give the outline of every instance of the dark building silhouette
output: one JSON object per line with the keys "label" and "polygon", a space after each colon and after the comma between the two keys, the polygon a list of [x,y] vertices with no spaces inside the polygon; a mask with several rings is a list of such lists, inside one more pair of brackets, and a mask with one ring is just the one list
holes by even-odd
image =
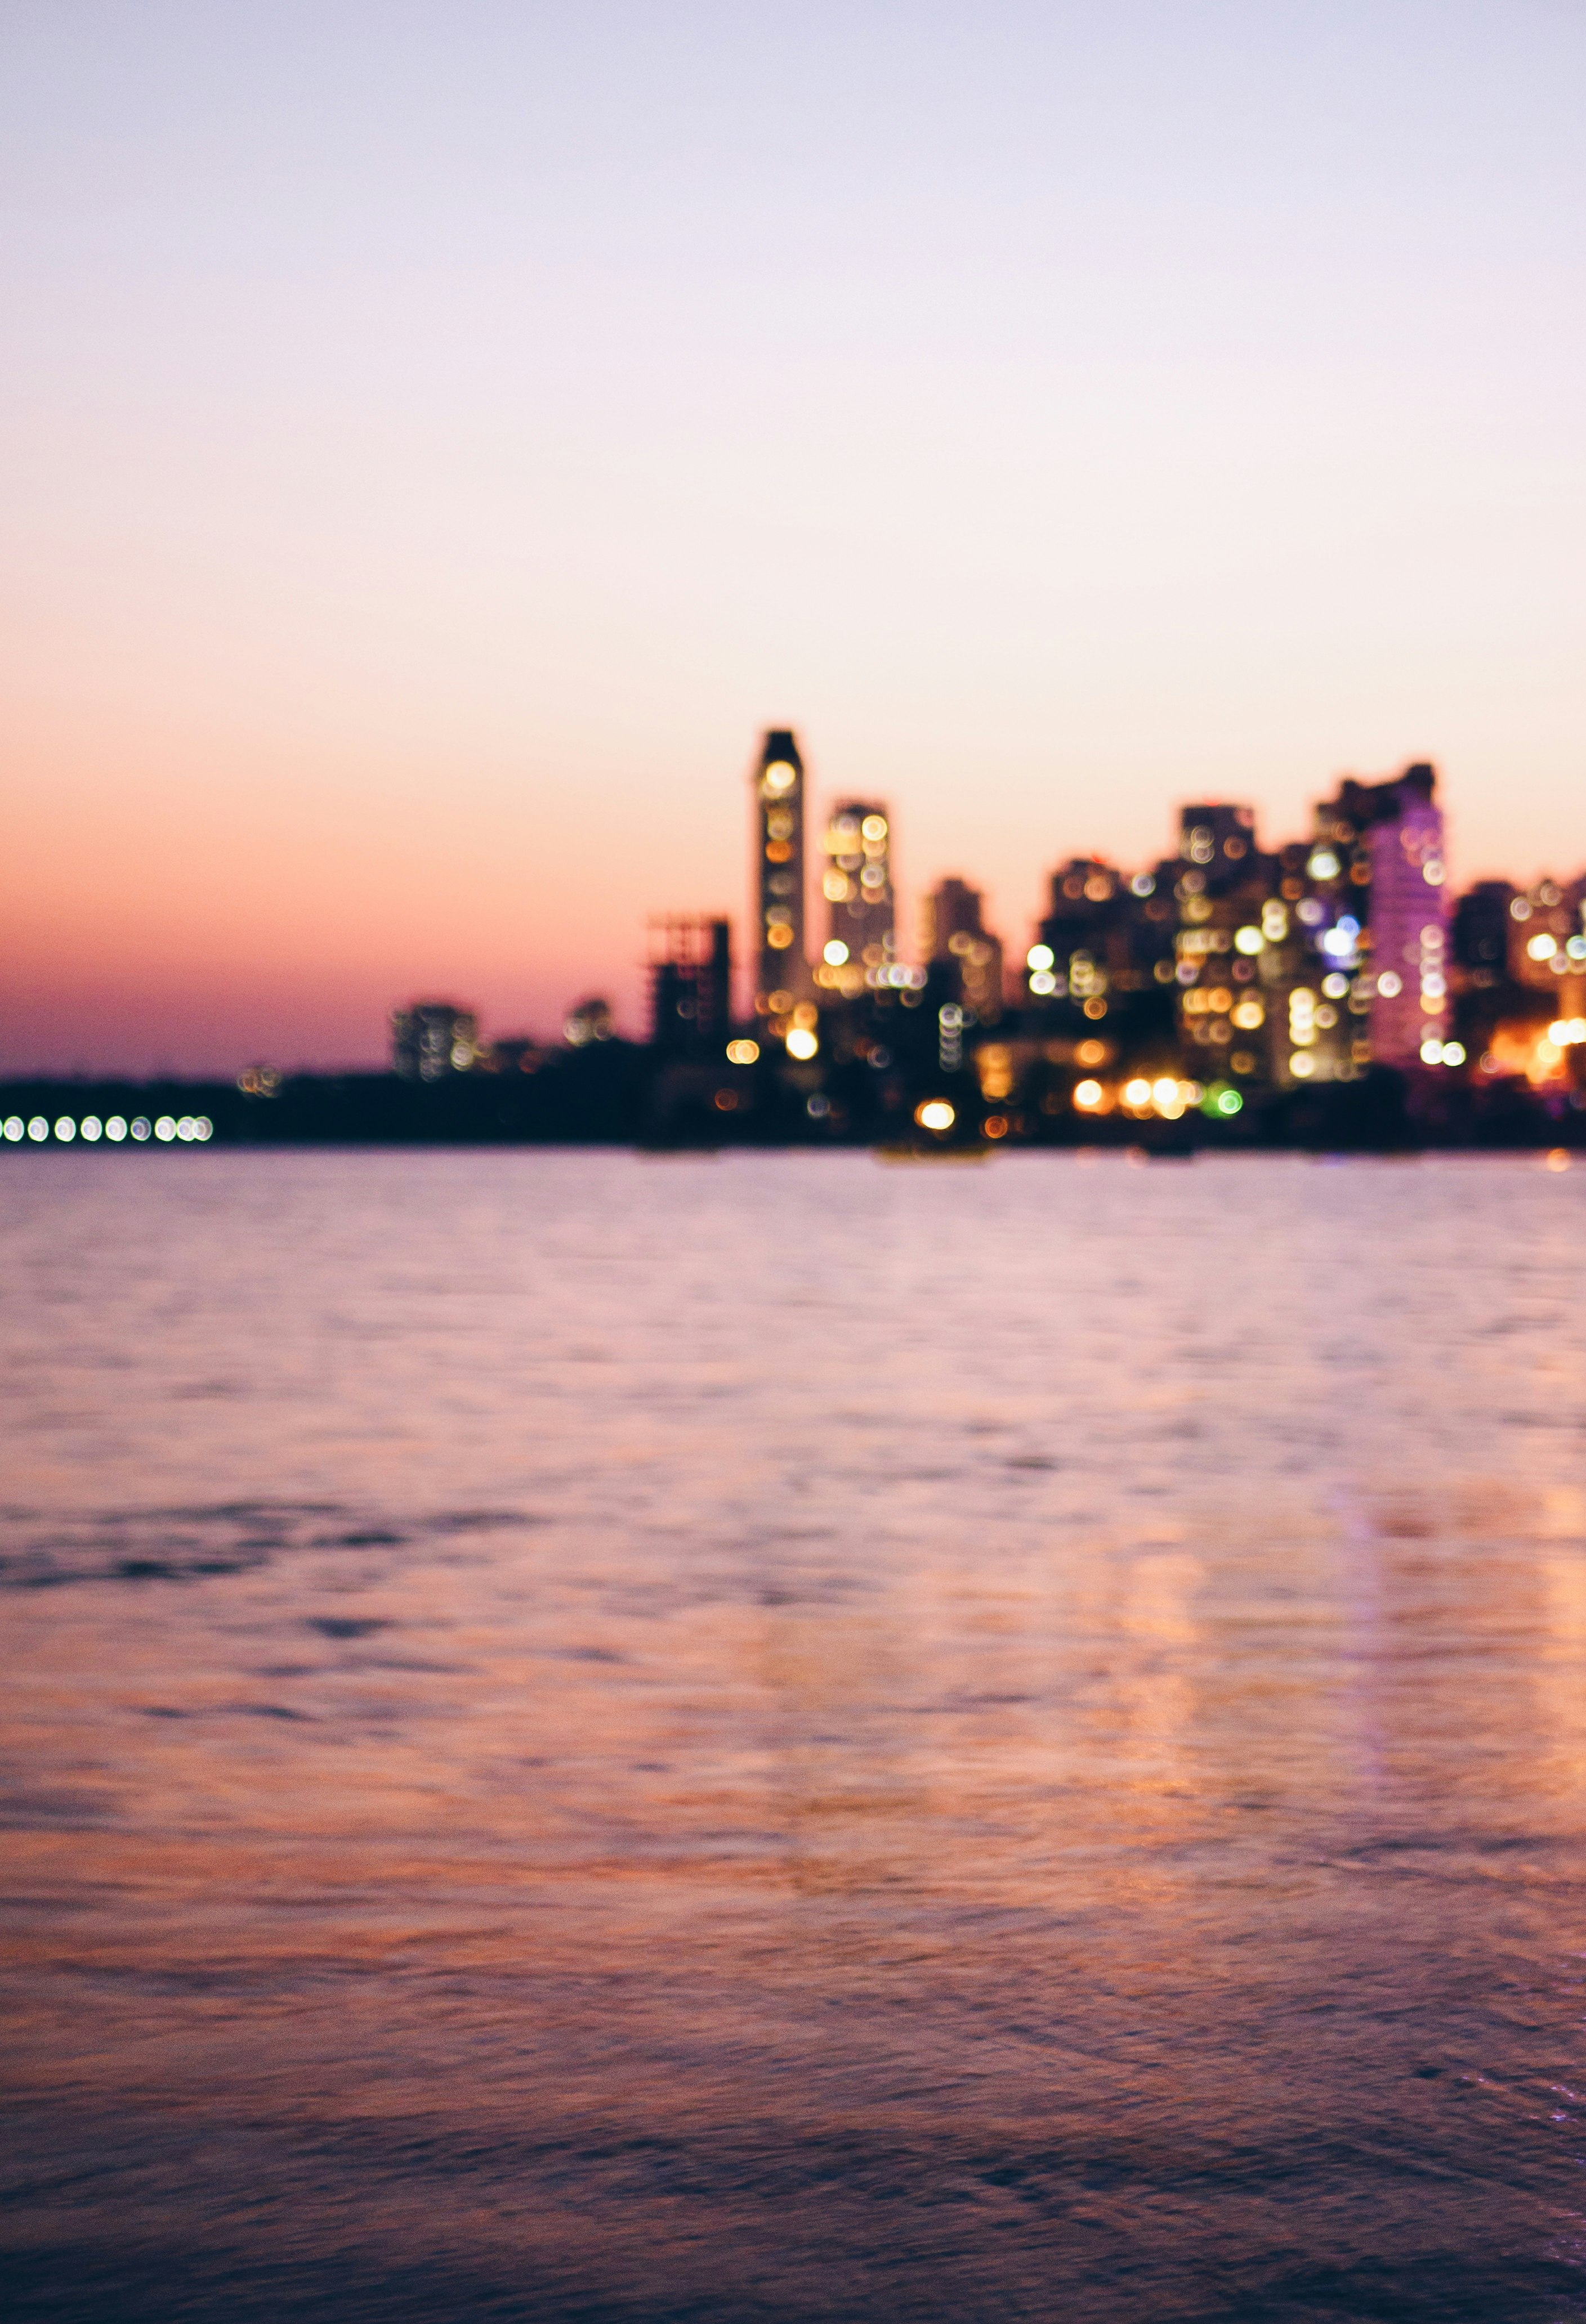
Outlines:
{"label": "dark building silhouette", "polygon": [[1512,928],[1511,908],[1519,892],[1512,882],[1501,880],[1478,881],[1455,902],[1452,925],[1452,947],[1454,963],[1476,990],[1489,990],[1503,982],[1507,974]]}
{"label": "dark building silhouette", "polygon": [[609,1004],[603,997],[592,996],[577,1003],[564,1021],[563,1037],[569,1047],[576,1049],[612,1041],[616,1032],[614,1015]]}
{"label": "dark building silhouette", "polygon": [[731,1032],[733,1014],[733,972],[730,924],[726,918],[715,918],[710,923],[710,953],[698,979],[698,1016],[702,1038],[710,1045],[725,1044]]}
{"label": "dark building silhouette", "polygon": [[479,1055],[476,1016],[448,1001],[417,1001],[394,1011],[391,1019],[393,1070],[403,1079],[434,1082],[473,1070]]}
{"label": "dark building silhouette", "polygon": [[1115,1030],[1127,1013],[1127,1000],[1172,985],[1174,913],[1171,864],[1129,877],[1101,859],[1075,857],[1052,874],[1050,909],[1038,927],[1038,941],[1027,958],[1026,987],[1034,1000],[1062,1005],[1094,1024],[1112,1016]]}
{"label": "dark building silhouette", "polygon": [[720,1054],[730,1036],[732,970],[729,922],[726,919],[672,915],[651,922],[652,954],[650,964],[650,1038],[652,1046],[667,1056]]}
{"label": "dark building silhouette", "polygon": [[1249,884],[1251,859],[1257,855],[1254,811],[1247,805],[1223,802],[1192,805],[1181,808],[1179,861],[1202,875],[1202,892],[1216,896]]}
{"label": "dark building silhouette", "polygon": [[951,996],[983,1025],[996,1024],[1002,1015],[1004,972],[1002,942],[984,927],[982,894],[957,876],[943,878],[921,906],[921,938],[925,959],[932,966],[943,965],[956,970],[957,991]]}
{"label": "dark building silhouette", "polygon": [[480,1069],[496,1074],[531,1074],[537,1070],[543,1060],[543,1046],[531,1035],[520,1033],[496,1037],[481,1046],[479,1062]]}

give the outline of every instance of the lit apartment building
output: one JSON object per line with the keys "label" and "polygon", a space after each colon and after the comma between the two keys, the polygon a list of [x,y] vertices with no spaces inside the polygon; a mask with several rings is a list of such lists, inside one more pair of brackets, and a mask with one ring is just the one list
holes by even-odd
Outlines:
{"label": "lit apartment building", "polygon": [[1001,1016],[1003,1004],[1003,948],[999,940],[984,928],[982,894],[958,877],[947,877],[923,902],[921,916],[922,954],[929,964],[957,968],[959,1007],[970,1011],[980,1025],[994,1025]]}
{"label": "lit apartment building", "polygon": [[1442,1045],[1452,1033],[1450,899],[1445,876],[1443,821],[1435,799],[1435,769],[1424,762],[1410,765],[1400,777],[1373,786],[1345,779],[1334,798],[1317,808],[1315,839],[1305,867],[1322,916],[1317,926],[1318,946],[1337,964],[1331,973],[1349,977],[1350,1000],[1366,1000],[1361,1039],[1350,1046],[1354,1063],[1376,1062],[1400,1069],[1442,1063]]}
{"label": "lit apartment building", "polygon": [[[1170,973],[1177,988],[1178,1020],[1187,1064],[1201,1082],[1228,1078],[1238,1084],[1258,1084],[1273,1074],[1275,1019],[1282,1010],[1279,915],[1273,910],[1277,861],[1257,847],[1253,809],[1224,802],[1191,805],[1181,811],[1179,854],[1173,865],[1161,867],[1160,885],[1171,881],[1177,921]],[[1286,937],[1290,922],[1284,913],[1281,932]]]}
{"label": "lit apartment building", "polygon": [[805,938],[804,770],[793,733],[786,730],[768,730],[751,776],[756,866],[756,1011],[785,1027],[795,1006],[806,999],[810,982]]}
{"label": "lit apartment building", "polygon": [[827,909],[827,936],[822,947],[822,963],[830,969],[874,973],[890,968],[895,956],[895,905],[891,872],[891,819],[883,803],[849,799],[834,806],[826,826],[821,886]]}

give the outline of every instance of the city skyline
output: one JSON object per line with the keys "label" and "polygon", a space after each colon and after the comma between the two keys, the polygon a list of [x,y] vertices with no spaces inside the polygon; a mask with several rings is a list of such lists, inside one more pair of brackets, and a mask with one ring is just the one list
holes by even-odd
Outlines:
{"label": "city skyline", "polygon": [[[858,945],[850,962],[839,938],[844,911],[861,914],[865,957],[923,967],[976,944],[981,1019],[989,998],[1016,1005],[1026,991],[1018,964],[1050,927],[1051,894],[1064,868],[1091,866],[1126,881],[1134,867],[1163,862],[1160,844],[1127,860],[1099,851],[1065,855],[1061,845],[1026,881],[1037,899],[1023,928],[999,927],[990,890],[961,851],[949,869],[906,889],[893,872],[899,848],[908,860],[908,815],[879,797],[861,800],[821,786],[804,758],[798,728],[766,728],[751,757],[749,859],[739,900],[700,910],[646,911],[649,929],[713,927],[729,932],[735,963],[728,1014],[734,1022],[765,1013],[767,992],[791,984],[793,1000],[828,1005],[863,984]],[[160,1038],[143,1028],[144,1059],[14,1059],[0,1042],[0,1074],[109,1073],[229,1075],[244,1063],[307,1070],[379,1067],[389,1056],[393,1011],[435,1004],[463,1010],[471,1041],[478,1026],[483,1048],[495,1038],[555,1041],[569,1015],[595,993],[615,1006],[617,1032],[643,1041],[654,1025],[654,942],[647,954],[636,929],[624,951],[570,981],[548,1011],[491,1008],[458,977],[441,975],[428,988],[411,978],[385,998],[360,1050],[345,1056],[290,1057],[268,1038],[231,1056],[194,1060],[153,1054]],[[1577,884],[1586,876],[1586,856],[1563,851],[1529,876],[1495,866],[1467,883],[1458,881],[1458,816],[1437,813],[1445,902],[1486,885],[1527,891],[1553,878]],[[1340,801],[1389,788],[1405,770],[1334,779]],[[1260,810],[1244,801],[1195,809],[1258,829]],[[1291,830],[1301,834],[1319,812],[1326,785],[1319,785]],[[838,870],[866,860],[875,890]],[[934,918],[945,900],[957,919],[938,942]],[[1164,801],[1163,836],[1187,814]],[[733,792],[718,783],[718,809],[726,809]],[[765,941],[755,936],[770,921],[783,923]],[[864,853],[840,858],[836,850],[849,845]]]}
{"label": "city skyline", "polygon": [[[905,938],[920,896],[949,872],[973,881],[1011,951],[1042,910],[1041,879],[1066,850],[1145,861],[1174,798],[1242,798],[1269,830],[1294,830],[1325,785],[1434,760],[1454,813],[1453,879],[1557,871],[1581,789],[1581,239],[1586,171],[1577,124],[1586,23],[1544,5],[1279,13],[1247,5],[984,10],[813,14],[516,10],[478,0],[441,18],[355,0],[336,11],[84,6],[11,10],[0,38],[9,361],[0,383],[8,650],[0,675],[7,775],[0,1067],[375,1060],[394,997],[455,991],[494,1025],[546,1024],[598,985],[637,1029],[648,911],[743,912],[743,841],[718,802],[763,725],[798,726],[819,801],[892,799]],[[765,166],[765,92],[796,127]]]}
{"label": "city skyline", "polygon": [[13,1390],[0,1580],[16,1641],[0,1729],[15,2140],[0,2244],[14,2324],[1586,2324],[1578,1893],[1586,1878],[1586,1324],[1574,1287],[1586,1210],[1586,0],[0,0],[0,1357]]}
{"label": "city skyline", "polygon": [[[892,873],[895,810],[876,797],[813,803],[797,733],[767,729],[747,768],[752,874],[746,991],[738,990],[731,919],[671,910],[649,915],[645,1038],[624,1040],[606,998],[586,995],[554,1035],[481,1027],[477,1011],[431,994],[391,1010],[388,1071],[314,1077],[255,1065],[179,1113],[177,1085],[116,1088],[12,1081],[0,1138],[7,1148],[297,1139],[610,1142],[615,1137],[662,1150],[733,1144],[875,1143],[885,1152],[1055,1146],[1148,1129],[1187,1153],[1205,1129],[1266,1145],[1547,1144],[1567,1157],[1586,1098],[1586,873],[1521,886],[1503,878],[1452,888],[1436,767],[1422,761],[1373,784],[1348,778],[1313,804],[1308,832],[1267,835],[1248,803],[1210,799],[1180,804],[1175,845],[1132,871],[1090,853],[1056,863],[1034,941],[1011,967],[974,885],[948,874],[923,901],[917,948],[899,944]],[[823,832],[810,862],[810,821]]]}

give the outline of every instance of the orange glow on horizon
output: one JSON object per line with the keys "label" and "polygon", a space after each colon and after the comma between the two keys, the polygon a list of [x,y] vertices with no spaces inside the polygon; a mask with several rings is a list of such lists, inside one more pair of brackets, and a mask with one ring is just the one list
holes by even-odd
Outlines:
{"label": "orange glow on horizon", "polygon": [[[766,727],[797,728],[816,818],[841,797],[888,801],[901,930],[944,872],[971,880],[1011,960],[1024,956],[1053,863],[1089,847],[1126,866],[1156,860],[1183,799],[1247,800],[1267,844],[1298,835],[1340,775],[1437,762],[1459,880],[1581,862],[1578,595],[1580,346],[1572,334],[1585,164],[1571,97],[1586,53],[1568,12],[1487,13],[1453,33],[1411,11],[1248,34],[1237,11],[1079,23],[1017,10],[974,31],[929,11],[910,35],[913,103],[877,105],[876,26],[682,20],[656,50],[563,11],[484,10],[468,33],[421,11],[397,42],[368,5],[283,18],[242,0],[192,38],[182,9],[133,12],[28,10],[0,94],[14,221],[6,257],[12,358],[0,383],[6,770],[0,1069],[379,1060],[390,1006],[423,992],[471,1005],[487,1030],[550,1033],[570,1001],[600,991],[640,1030],[644,924],[654,911],[728,913],[747,959],[747,765]],[[765,170],[754,138],[769,86],[802,125]]]}

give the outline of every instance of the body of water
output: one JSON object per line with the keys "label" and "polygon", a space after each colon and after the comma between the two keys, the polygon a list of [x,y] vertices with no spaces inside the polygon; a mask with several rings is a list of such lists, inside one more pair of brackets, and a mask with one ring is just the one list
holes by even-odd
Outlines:
{"label": "body of water", "polygon": [[9,2132],[1,2230],[13,2314],[82,2324],[510,2319],[847,2324],[1586,2318],[1586,1176],[1526,1157],[1402,1162],[999,1156],[988,1167],[885,1167],[858,1153],[658,1161],[605,1152],[12,1155],[0,1163],[5,1381],[4,1814]]}

